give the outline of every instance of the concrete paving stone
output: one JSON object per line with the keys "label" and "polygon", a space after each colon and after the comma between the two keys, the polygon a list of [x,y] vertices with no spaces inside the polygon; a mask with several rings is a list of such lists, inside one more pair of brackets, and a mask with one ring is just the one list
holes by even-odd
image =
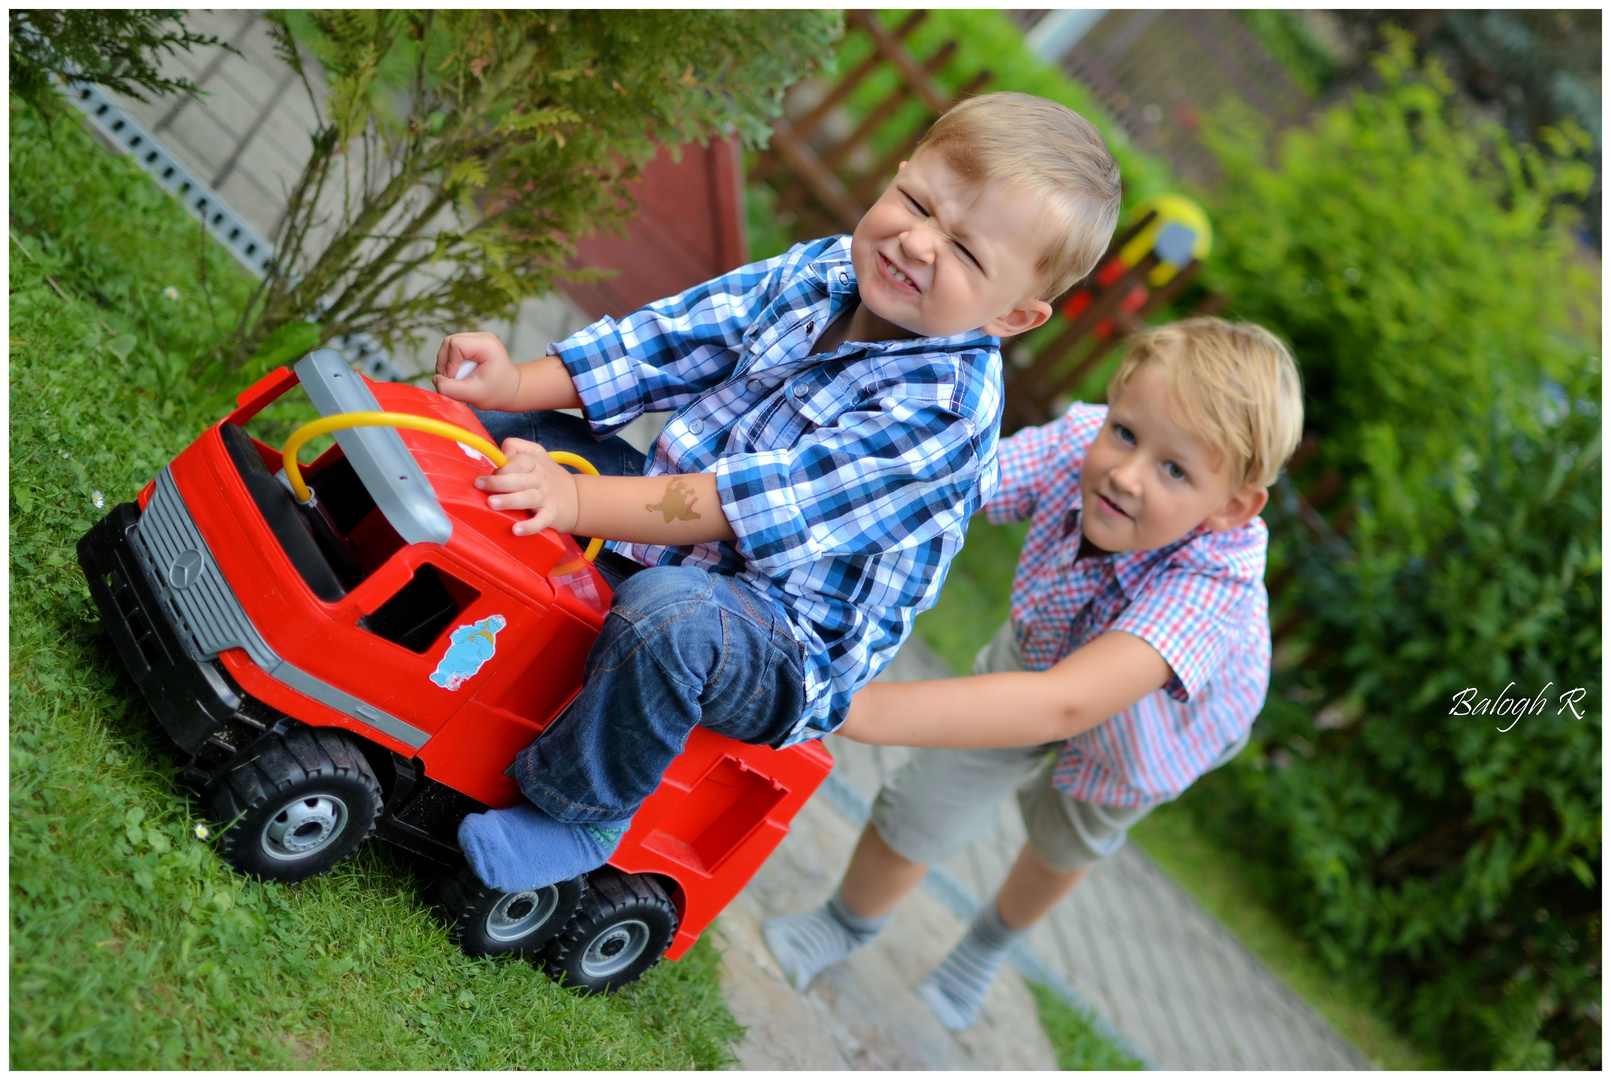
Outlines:
{"label": "concrete paving stone", "polygon": [[824,901],[840,878],[856,828],[818,798],[797,817],[786,840],[718,922],[727,947],[723,957],[723,987],[731,1011],[748,1030],[736,1051],[744,1069],[1055,1069],[1055,1058],[1039,1026],[1032,996],[1015,971],[1004,972],[987,997],[980,1020],[965,1033],[946,1032],[916,993],[916,987],[963,933],[963,923],[921,889],[900,906],[885,933],[846,962],[818,976],[803,995],[786,985],[760,934],[760,924],[771,915],[803,911]]}
{"label": "concrete paving stone", "polygon": [[1210,1035],[1213,1026],[1204,1015],[1201,1005],[1206,988],[1187,982],[1189,957],[1178,952],[1139,948],[1131,953],[1145,966],[1148,984],[1157,988],[1160,1007],[1155,1015],[1166,1022],[1181,1056],[1173,1063],[1180,1067],[1187,1067],[1193,1059],[1216,1068],[1228,1067]]}
{"label": "concrete paving stone", "polygon": [[231,154],[236,144],[235,136],[204,109],[196,109],[185,113],[185,123],[170,128],[163,136],[163,142],[179,156],[195,175],[205,183],[211,183],[211,179]]}
{"label": "concrete paving stone", "polygon": [[219,76],[208,81],[204,87],[206,94],[200,103],[210,118],[230,133],[232,144],[238,147],[258,125],[268,103],[256,95],[246,93],[222,71]]}
{"label": "concrete paving stone", "polygon": [[278,201],[287,202],[289,191],[311,151],[311,146],[300,155],[290,153],[276,141],[265,138],[264,127],[268,117],[273,116],[271,110],[257,115],[238,143],[232,155],[221,167],[213,182],[216,187],[234,171],[244,169],[260,179],[266,190],[278,192]]}
{"label": "concrete paving stone", "polygon": [[[1202,1046],[1211,1058],[1225,1068],[1243,1067],[1239,1055],[1227,1038],[1227,1019],[1222,1010],[1227,1003],[1223,995],[1223,980],[1219,984],[1202,968],[1203,953],[1195,950],[1176,954],[1178,986],[1201,988],[1199,992],[1172,994],[1173,999],[1183,1018],[1190,1039]],[[1251,1049],[1263,1049],[1255,1044]],[[1260,1056],[1268,1060],[1267,1053]]]}
{"label": "concrete paving stone", "polygon": [[[1053,947],[1037,946],[1037,952],[1048,960],[1054,968],[1067,974],[1079,971],[1081,966],[1071,946],[1071,933],[1077,933],[1077,929],[1068,927],[1069,920],[1066,910],[1061,906],[1049,915],[1035,931],[1042,941],[1049,940]],[[1099,970],[1096,975],[1099,988],[1103,993],[1086,996],[1094,1000],[1105,993],[1105,983]]]}
{"label": "concrete paving stone", "polygon": [[[288,79],[297,81],[294,70],[274,56],[271,49],[258,47],[256,42],[244,47],[245,57],[230,57],[219,66],[215,77],[208,82],[208,87],[220,95],[226,89],[253,104],[260,112],[283,94]],[[266,32],[260,45],[268,45]]]}
{"label": "concrete paving stone", "polygon": [[511,355],[526,360],[548,355],[548,346],[562,340],[592,322],[585,313],[561,293],[555,292],[542,297],[533,298],[523,303],[506,344],[511,349]]}
{"label": "concrete paving stone", "polygon": [[101,91],[114,103],[148,132],[154,132],[154,126],[167,105],[171,103],[169,99],[156,99],[143,103],[130,96],[118,93],[101,86]]}
{"label": "concrete paving stone", "polygon": [[263,179],[254,170],[236,169],[215,189],[224,202],[252,227],[265,241],[272,244],[283,203],[267,188]]}

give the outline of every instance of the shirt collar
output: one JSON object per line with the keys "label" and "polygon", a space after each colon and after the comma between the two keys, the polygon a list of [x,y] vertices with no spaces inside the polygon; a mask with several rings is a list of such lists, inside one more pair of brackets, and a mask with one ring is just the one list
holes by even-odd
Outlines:
{"label": "shirt collar", "polygon": [[[1179,540],[1160,548],[1137,551],[1111,553],[1098,557],[1096,561],[1110,563],[1125,598],[1132,600],[1140,593],[1153,573],[1179,551],[1209,531],[1206,525],[1199,525]],[[1064,539],[1077,545],[1083,511],[1082,494],[1077,485],[1073,493],[1072,508],[1067,512]]]}
{"label": "shirt collar", "polygon": [[[849,349],[865,355],[940,352],[950,353],[980,349],[1000,351],[1000,339],[977,328],[941,338],[925,337],[895,339],[877,342],[847,341],[840,346],[840,352]],[[820,281],[830,297],[831,317],[835,317],[849,304],[857,300],[859,287],[851,256],[851,236],[847,234],[839,237],[808,265],[808,272]]]}

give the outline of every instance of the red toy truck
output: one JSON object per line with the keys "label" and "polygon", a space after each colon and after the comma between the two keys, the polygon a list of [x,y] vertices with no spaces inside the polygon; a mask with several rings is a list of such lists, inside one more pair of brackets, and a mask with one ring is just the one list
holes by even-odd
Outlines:
{"label": "red toy truck", "polygon": [[589,563],[573,539],[552,532],[517,538],[509,529],[517,515],[490,509],[472,479],[491,470],[490,456],[455,438],[389,426],[351,427],[297,479],[295,462],[245,433],[250,418],[300,382],[324,418],[370,411],[445,421],[484,441],[486,432],[466,406],[415,386],[372,382],[350,370],[339,353],[325,349],[267,375],[238,398],[237,408],[188,447],[130,503],[120,504],[78,542],[78,556],[101,616],[123,661],[188,763],[185,774],[220,827],[222,856],[242,872],[290,883],[326,871],[373,833],[439,866],[436,899],[468,954],[523,954],[585,992],[609,991],[634,981],[664,954],[676,960],[752,877],[832,766],[828,753],[814,741],[777,752],[696,729],[605,868],[546,889],[510,895],[486,888],[468,871],[455,839],[464,814],[516,804],[522,795],[504,770],[579,691],[585,659],[609,608],[612,586],[637,567],[608,553]]}

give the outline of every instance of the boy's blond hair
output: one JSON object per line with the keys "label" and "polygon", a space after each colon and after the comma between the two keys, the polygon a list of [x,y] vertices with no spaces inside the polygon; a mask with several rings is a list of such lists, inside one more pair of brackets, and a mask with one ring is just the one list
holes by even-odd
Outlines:
{"label": "boy's blond hair", "polygon": [[1117,224],[1121,192],[1119,170],[1100,133],[1091,123],[1061,104],[1023,93],[1000,92],[967,99],[954,106],[934,123],[912,151],[928,148],[939,152],[964,181],[1004,180],[1022,185],[1044,203],[1055,227],[1055,238],[1037,264],[1043,285],[1041,299],[1054,299],[1088,274],[1105,252]]}
{"label": "boy's blond hair", "polygon": [[1303,424],[1302,389],[1298,369],[1287,346],[1263,327],[1201,316],[1147,330],[1131,338],[1124,358],[1108,384],[1107,401],[1118,402],[1134,373],[1144,364],[1154,364],[1169,384],[1178,421],[1228,458],[1230,476],[1240,485],[1270,487],[1301,439]]}

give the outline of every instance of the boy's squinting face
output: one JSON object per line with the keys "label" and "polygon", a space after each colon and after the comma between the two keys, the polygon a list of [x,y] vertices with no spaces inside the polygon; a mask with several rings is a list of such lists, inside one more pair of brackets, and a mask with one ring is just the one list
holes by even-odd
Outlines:
{"label": "boy's squinting face", "polygon": [[1104,424],[1090,448],[1081,471],[1082,530],[1087,541],[1108,552],[1152,550],[1175,542],[1203,523],[1216,530],[1241,527],[1262,509],[1268,496],[1263,488],[1234,486],[1225,456],[1177,421],[1166,379],[1152,364],[1143,364],[1133,373],[1120,399],[1111,405]]}
{"label": "boy's squinting face", "polygon": [[1046,249],[1040,201],[1024,189],[999,181],[976,185],[961,179],[939,153],[921,149],[902,169],[852,233],[852,256],[863,306],[880,319],[919,336],[941,337],[977,329],[999,336],[1021,333],[1041,324],[1051,313],[1050,305],[1036,297],[1041,285],[1036,265]]}

